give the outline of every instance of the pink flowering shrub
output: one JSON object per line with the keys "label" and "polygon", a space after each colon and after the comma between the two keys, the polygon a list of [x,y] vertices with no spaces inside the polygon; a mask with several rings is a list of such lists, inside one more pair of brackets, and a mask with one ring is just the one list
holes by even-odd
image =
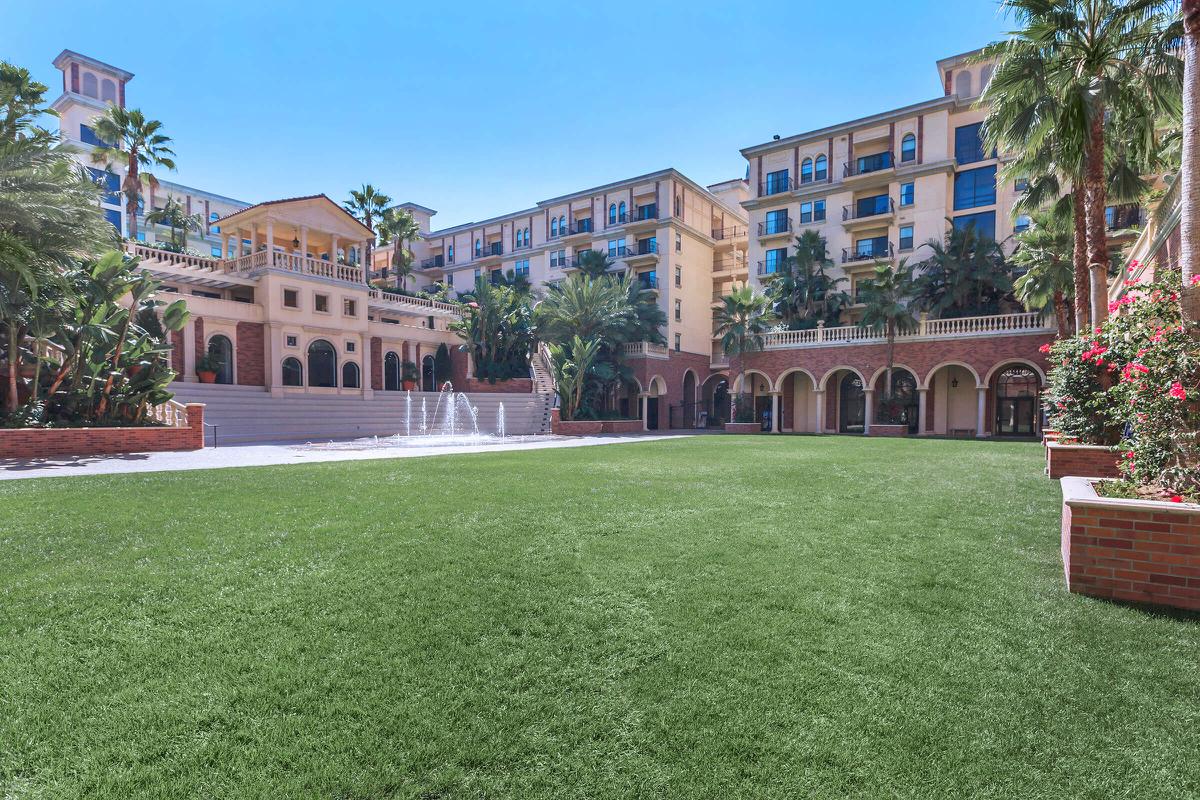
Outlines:
{"label": "pink flowering shrub", "polygon": [[1048,384],[1043,396],[1046,404],[1050,427],[1058,431],[1063,439],[1094,445],[1116,445],[1124,428],[1122,416],[1116,413],[1108,393],[1115,381],[1111,361],[1106,360],[1107,348],[1102,342],[1102,336],[1094,334],[1060,339],[1051,345],[1047,354],[1052,366],[1048,374]]}

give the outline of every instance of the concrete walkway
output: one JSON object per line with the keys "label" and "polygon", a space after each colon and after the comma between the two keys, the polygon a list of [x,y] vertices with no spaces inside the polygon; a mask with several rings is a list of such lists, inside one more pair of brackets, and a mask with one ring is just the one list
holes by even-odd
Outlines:
{"label": "concrete walkway", "polygon": [[321,449],[322,445],[307,446],[302,442],[290,442],[209,447],[199,451],[143,453],[108,456],[47,458],[24,461],[0,460],[0,480],[29,478],[171,471],[397,458],[404,458],[475,453],[563,448],[651,441],[690,435],[677,433],[662,435],[613,435],[566,437],[531,437],[527,440],[502,444],[354,449],[345,442],[336,443],[336,449]]}

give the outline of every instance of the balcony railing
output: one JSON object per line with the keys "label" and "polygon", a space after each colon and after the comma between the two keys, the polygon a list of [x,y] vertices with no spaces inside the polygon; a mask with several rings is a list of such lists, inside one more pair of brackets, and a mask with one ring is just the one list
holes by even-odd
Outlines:
{"label": "balcony railing", "polygon": [[363,271],[358,265],[339,263],[278,251],[263,250],[245,255],[226,263],[232,272],[247,272],[263,269],[277,269],[352,283],[363,284]]}
{"label": "balcony railing", "polygon": [[626,212],[621,214],[618,214],[608,217],[607,226],[622,225],[629,221],[629,216]]}
{"label": "balcony railing", "polygon": [[[897,341],[936,338],[961,338],[1048,332],[1056,329],[1055,324],[1038,312],[932,320],[922,320],[914,330],[896,335]],[[763,345],[766,350],[788,349],[871,342],[885,341],[887,336],[881,331],[857,326],[827,327],[820,323],[816,329],[772,331],[763,335]]]}
{"label": "balcony railing", "polygon": [[633,253],[632,249],[625,245],[608,247],[607,253],[608,257],[613,259],[624,258]]}
{"label": "balcony railing", "polygon": [[1118,231],[1141,226],[1141,208],[1136,205],[1107,206],[1105,213],[1107,230]]}
{"label": "balcony railing", "polygon": [[796,187],[793,178],[783,178],[769,179],[759,184],[759,196],[768,196],[792,191]]}
{"label": "balcony railing", "polygon": [[758,233],[759,237],[779,234],[790,233],[793,227],[791,217],[785,217],[781,219],[769,219],[758,223]]}
{"label": "balcony railing", "polygon": [[385,292],[373,288],[367,291],[370,302],[378,307],[401,309],[414,307],[457,314],[459,309],[453,304],[436,301],[425,298]]}
{"label": "balcony railing", "polygon": [[875,198],[876,202],[872,204],[859,202],[844,206],[843,211],[843,221],[849,221],[865,219],[895,213],[895,204],[890,197]]}
{"label": "balcony railing", "polygon": [[787,261],[759,261],[757,264],[757,274],[761,276],[772,275],[783,272],[786,269]]}
{"label": "balcony railing", "polygon": [[664,359],[669,358],[669,352],[666,345],[642,341],[644,342],[630,342],[622,345],[622,352],[625,357],[638,357],[659,358]]}
{"label": "balcony railing", "polygon": [[556,239],[576,235],[583,233],[589,233],[593,231],[592,220],[588,218],[579,220],[569,226],[565,226],[558,228],[556,233],[552,231],[549,238]]}
{"label": "balcony railing", "polygon": [[648,239],[646,240],[640,240],[636,243],[635,247],[630,249],[629,255],[653,255],[658,253],[657,239]]}
{"label": "balcony railing", "polygon": [[503,255],[503,244],[499,242],[484,245],[476,254],[477,259]]}
{"label": "balcony railing", "polygon": [[639,284],[642,289],[652,290],[656,290],[658,286],[657,276],[653,274],[646,275],[638,274],[637,279]]}
{"label": "balcony railing", "polygon": [[842,263],[849,263],[882,259],[890,259],[894,254],[894,249],[891,242],[883,239],[865,240],[852,248],[842,248]]}
{"label": "balcony railing", "polygon": [[421,269],[442,268],[445,264],[445,258],[441,255],[440,255],[429,258],[423,259],[420,264]]}
{"label": "balcony railing", "polygon": [[894,167],[894,159],[891,153],[885,152],[857,158],[853,161],[844,164],[844,177],[848,178],[880,171]]}
{"label": "balcony railing", "polygon": [[712,239],[719,241],[724,241],[741,237],[746,235],[746,228],[738,226],[732,226],[721,228],[712,228]]}
{"label": "balcony railing", "polygon": [[633,221],[643,221],[656,220],[658,216],[657,204],[639,205],[633,213]]}

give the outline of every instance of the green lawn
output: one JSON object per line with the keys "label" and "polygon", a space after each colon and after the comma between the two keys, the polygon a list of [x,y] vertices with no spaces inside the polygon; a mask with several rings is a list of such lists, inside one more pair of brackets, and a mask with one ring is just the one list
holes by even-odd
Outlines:
{"label": "green lawn", "polygon": [[1200,793],[1200,624],[1067,594],[1058,553],[1059,487],[1042,476],[1040,445],[812,437],[704,437],[589,448],[239,470],[5,482],[0,491],[0,798],[325,797],[1043,797],[1186,796]]}

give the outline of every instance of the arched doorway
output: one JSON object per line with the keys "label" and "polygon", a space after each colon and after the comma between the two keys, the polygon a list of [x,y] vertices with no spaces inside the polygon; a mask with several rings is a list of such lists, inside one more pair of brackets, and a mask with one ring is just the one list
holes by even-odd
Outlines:
{"label": "arched doorway", "polygon": [[730,395],[727,377],[719,374],[710,376],[704,383],[702,389],[702,411],[704,412],[706,425],[710,427],[721,427],[730,419]]}
{"label": "arched doorway", "polygon": [[299,359],[294,357],[286,357],[282,363],[282,382],[284,387],[299,387],[303,386],[303,368]]}
{"label": "arched doorway", "polygon": [[839,432],[844,433],[863,433],[865,420],[865,397],[863,384],[861,379],[855,372],[847,372],[841,379],[839,383]]}
{"label": "arched doorway", "polygon": [[918,420],[919,400],[916,379],[908,369],[897,367],[892,370],[891,393],[883,391],[887,381],[887,371],[881,373],[876,384],[877,407],[874,421],[881,424],[906,425],[910,434],[918,434]]}
{"label": "arched doorway", "polygon": [[422,379],[422,390],[426,392],[434,392],[438,390],[436,382],[438,378],[436,374],[434,356],[427,355],[422,358],[422,367],[421,371]]}
{"label": "arched doorway", "polygon": [[336,388],[338,384],[337,377],[337,360],[335,348],[327,341],[319,339],[310,343],[307,354],[309,378],[309,386],[313,387]]}
{"label": "arched doorway", "polygon": [[342,388],[360,388],[360,372],[357,363],[350,361],[343,363],[342,372]]}
{"label": "arched doorway", "polygon": [[215,382],[219,384],[234,384],[234,354],[232,342],[229,338],[218,333],[209,339],[207,352],[210,357],[215,358],[218,362]]}
{"label": "arched doorway", "polygon": [[1039,380],[1037,373],[1029,367],[1014,364],[1000,372],[995,379],[995,418],[994,435],[998,437],[1032,437],[1036,435],[1038,414]]}
{"label": "arched doorway", "polygon": [[679,427],[687,429],[694,428],[698,417],[698,407],[696,399],[696,376],[690,369],[685,372],[683,380],[683,388],[679,407],[672,407],[672,427]]}
{"label": "arched doorway", "polygon": [[657,430],[663,427],[661,419],[662,415],[660,406],[666,394],[662,379],[656,376],[650,382],[647,394],[644,400],[646,404],[646,427],[650,430]]}
{"label": "arched doorway", "polygon": [[384,362],[384,391],[399,391],[402,387],[400,357],[394,352],[389,352],[385,355]]}

